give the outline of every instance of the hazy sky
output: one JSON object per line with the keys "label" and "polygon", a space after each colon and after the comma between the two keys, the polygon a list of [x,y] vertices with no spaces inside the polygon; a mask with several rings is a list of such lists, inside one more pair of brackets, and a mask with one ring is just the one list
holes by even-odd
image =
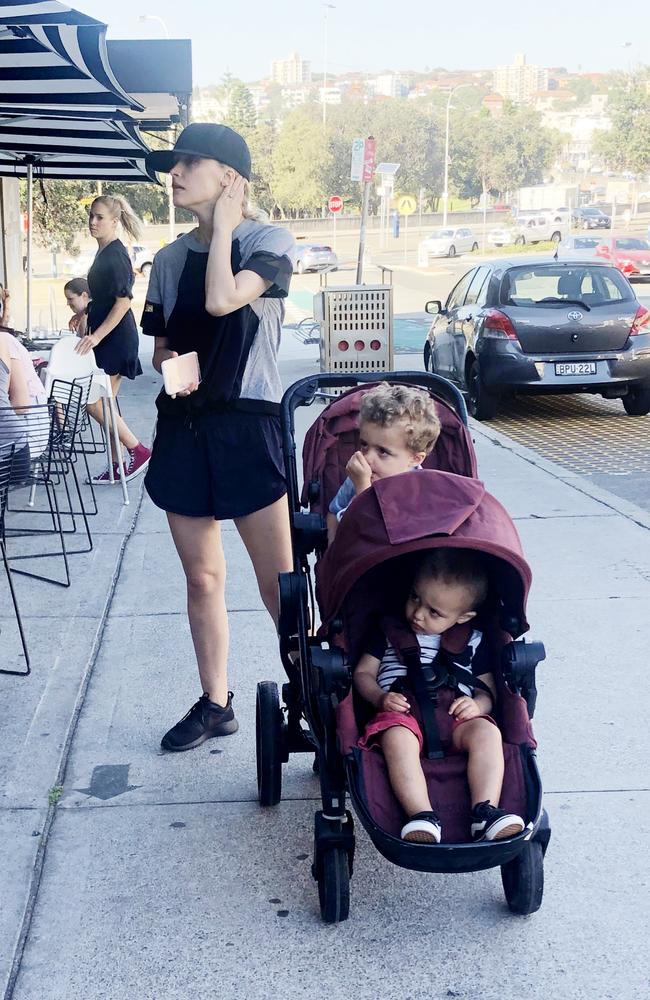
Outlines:
{"label": "hazy sky", "polygon": [[[530,63],[587,71],[621,70],[650,61],[647,40],[650,36],[650,3],[646,0],[625,0],[620,20],[611,6],[601,11],[595,0],[528,0],[503,0],[499,3],[474,0],[449,5],[418,0],[403,5],[394,0],[341,0],[328,12],[329,70],[336,74],[355,69],[372,72],[384,69],[487,68],[512,61],[516,53],[525,52]],[[152,21],[139,23],[138,14],[154,14],[164,19],[171,37],[192,37],[194,82],[199,85],[217,82],[227,70],[248,82],[268,76],[272,58],[285,58],[294,50],[311,61],[314,72],[322,72],[324,57],[324,5],[316,0],[252,0],[218,3],[202,0],[114,0],[79,0],[78,8],[100,20],[109,20],[109,38],[163,37],[162,25]]]}

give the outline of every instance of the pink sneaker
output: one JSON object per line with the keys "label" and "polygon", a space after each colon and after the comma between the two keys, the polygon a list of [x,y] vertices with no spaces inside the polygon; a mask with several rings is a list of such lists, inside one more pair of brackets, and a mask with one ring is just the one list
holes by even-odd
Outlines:
{"label": "pink sneaker", "polygon": [[[112,485],[110,478],[109,466],[101,473],[92,477],[86,481],[94,486],[99,485]],[[117,463],[113,463],[113,474],[115,483],[120,482],[120,477],[119,468]]]}
{"label": "pink sneaker", "polygon": [[152,452],[145,446],[139,443],[133,450],[128,450],[128,461],[124,466],[125,476],[127,482],[146,470]]}

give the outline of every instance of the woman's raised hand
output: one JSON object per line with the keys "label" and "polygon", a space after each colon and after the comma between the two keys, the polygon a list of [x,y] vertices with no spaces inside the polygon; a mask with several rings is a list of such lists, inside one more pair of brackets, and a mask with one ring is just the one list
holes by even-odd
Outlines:
{"label": "woman's raised hand", "polygon": [[238,175],[222,192],[215,205],[213,217],[213,224],[215,230],[232,232],[241,221],[245,187],[245,179]]}

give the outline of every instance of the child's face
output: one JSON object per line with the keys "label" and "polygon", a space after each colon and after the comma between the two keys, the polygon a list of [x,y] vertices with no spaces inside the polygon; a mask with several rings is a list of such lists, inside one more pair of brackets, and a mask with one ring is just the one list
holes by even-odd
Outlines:
{"label": "child's face", "polygon": [[359,449],[370,466],[372,473],[372,482],[402,473],[420,464],[426,456],[424,452],[414,452],[407,446],[405,425],[400,421],[388,427],[383,427],[378,424],[368,421],[360,423],[360,438]]}
{"label": "child's face", "polygon": [[467,622],[476,615],[472,607],[472,595],[466,587],[460,584],[451,584],[440,579],[420,577],[414,581],[406,606],[406,618],[413,631],[417,634],[440,635],[456,624]]}
{"label": "child's face", "polygon": [[68,305],[75,314],[79,314],[84,312],[88,304],[89,299],[86,292],[79,293],[75,293],[71,291],[66,291],[65,294],[66,300]]}

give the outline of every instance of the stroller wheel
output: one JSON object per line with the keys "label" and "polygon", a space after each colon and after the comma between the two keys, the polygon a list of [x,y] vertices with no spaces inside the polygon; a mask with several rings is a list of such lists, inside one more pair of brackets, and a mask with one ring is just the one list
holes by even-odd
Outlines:
{"label": "stroller wheel", "polygon": [[508,906],[512,912],[521,915],[527,915],[536,912],[541,906],[544,882],[543,861],[543,852],[542,845],[536,841],[530,841],[516,858],[501,867],[502,882]]}
{"label": "stroller wheel", "polygon": [[347,852],[342,848],[333,846],[323,854],[321,871],[318,881],[320,908],[323,921],[327,923],[336,923],[346,920],[349,914],[349,864]]}
{"label": "stroller wheel", "polygon": [[265,681],[257,684],[256,713],[256,751],[258,798],[261,806],[276,806],[281,798],[283,747],[286,736],[286,728],[279,702],[278,686],[275,682]]}

